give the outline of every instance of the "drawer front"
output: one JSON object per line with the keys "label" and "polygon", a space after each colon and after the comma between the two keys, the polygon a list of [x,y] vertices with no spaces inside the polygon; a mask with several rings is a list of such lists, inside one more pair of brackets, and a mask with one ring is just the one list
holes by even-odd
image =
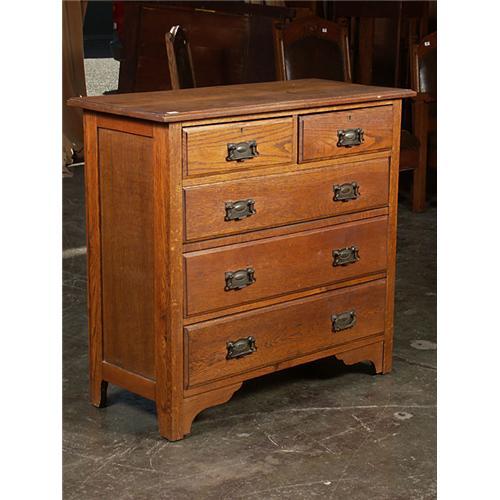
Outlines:
{"label": "drawer front", "polygon": [[299,123],[301,140],[300,139],[300,162],[338,157],[378,150],[392,148],[393,118],[392,106],[379,106],[377,107],[314,114],[302,116]]}
{"label": "drawer front", "polygon": [[273,119],[190,127],[184,129],[186,171],[188,176],[203,175],[245,169],[251,169],[271,165],[291,163],[293,159],[293,122],[291,117]]}
{"label": "drawer front", "polygon": [[368,336],[382,333],[384,329],[386,280],[378,280],[373,282],[322,294],[225,318],[190,326],[185,329],[185,338],[188,368],[189,386],[193,386],[258,368],[299,356],[308,354]]}
{"label": "drawer front", "polygon": [[387,216],[370,219],[294,234],[185,254],[186,298],[186,314],[190,316],[251,302],[305,289],[309,289],[344,280],[385,270],[387,255],[386,247],[387,227]]}
{"label": "drawer front", "polygon": [[334,166],[305,172],[299,172],[226,182],[185,188],[186,226],[186,240],[193,240],[259,229],[296,222],[316,219],[384,206],[388,205],[389,171],[389,159],[380,159],[365,162]]}

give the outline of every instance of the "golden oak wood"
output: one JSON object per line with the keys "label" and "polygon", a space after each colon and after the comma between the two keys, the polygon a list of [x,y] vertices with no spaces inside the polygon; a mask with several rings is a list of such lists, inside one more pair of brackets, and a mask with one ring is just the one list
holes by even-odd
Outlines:
{"label": "golden oak wood", "polygon": [[88,296],[89,336],[89,391],[91,403],[99,408],[105,404],[107,383],[103,378],[102,372],[103,350],[102,317],[101,263],[100,228],[99,175],[98,149],[95,147],[98,141],[97,134],[96,115],[92,113],[84,113],[84,125],[85,163],[86,224],[87,244],[87,277],[88,281],[87,292]]}
{"label": "golden oak wood", "polygon": [[192,242],[185,242],[183,246],[184,252],[200,251],[205,249],[216,248],[238,243],[250,242],[277,236],[292,234],[309,230],[324,228],[350,222],[379,216],[388,215],[390,209],[388,207],[375,208],[361,212],[357,212],[309,221],[291,223],[287,225],[274,227],[271,231],[264,229],[213,238],[208,240],[203,240]]}
{"label": "golden oak wood", "polygon": [[110,383],[119,385],[130,391],[140,395],[148,399],[155,400],[155,388],[156,384],[154,380],[147,378],[123,369],[104,360],[102,363],[102,375],[105,380],[110,382]]}
{"label": "golden oak wood", "polygon": [[[257,310],[198,324],[185,328],[185,361],[188,367],[188,376],[186,382],[189,388],[265,366],[361,338],[384,332],[385,306],[385,279],[272,306]],[[255,339],[256,352],[249,356],[227,360],[227,342],[250,336]],[[331,317],[346,312],[354,312],[354,326],[338,331],[334,331]]]}
{"label": "golden oak wood", "polygon": [[115,116],[102,114],[96,114],[97,123],[97,127],[102,129],[120,131],[138,136],[153,137],[153,127],[151,123],[146,121]]}
{"label": "golden oak wood", "polygon": [[[240,122],[216,125],[207,125],[196,127],[189,127],[184,130],[186,175],[191,176],[205,174],[225,172],[233,170],[245,170],[277,164],[288,164],[293,162],[293,122],[291,117],[284,117],[264,121],[260,120]],[[239,143],[252,140],[256,142],[259,156],[243,161],[227,161],[229,143]]]}
{"label": "golden oak wood", "polygon": [[224,309],[222,314],[221,311],[214,311],[190,317],[184,318],[184,326],[192,325],[200,322],[218,318],[222,316],[229,316],[238,313],[257,309],[286,301],[294,300],[319,294],[328,291],[345,288],[367,282],[385,278],[386,274],[385,271],[365,276],[361,276],[341,282],[324,285],[316,288],[298,291],[275,297],[257,301],[252,303],[243,304],[239,304],[235,306]]}
{"label": "golden oak wood", "polygon": [[[354,364],[363,361],[371,361],[375,369],[375,373],[382,373],[383,335],[375,335],[366,338],[352,341],[348,343],[326,349],[309,354],[300,356],[267,366],[256,369],[250,372],[240,373],[228,379],[223,379],[204,385],[186,389],[184,393],[186,398],[195,395],[204,394],[208,390],[212,390],[225,387],[234,382],[243,381],[313,361],[323,358],[334,356],[339,359],[343,360],[346,364]],[[347,358],[348,361],[344,361],[343,357]]]}
{"label": "golden oak wood", "polygon": [[[356,164],[347,164],[313,170],[306,172],[293,172],[276,175],[269,175],[251,179],[222,182],[215,184],[194,186],[185,188],[186,226],[186,240],[196,240],[310,220],[386,206],[388,202],[389,174],[389,161],[385,159],[364,163],[361,171]],[[226,220],[226,203],[252,199],[255,213],[238,220]],[[337,195],[336,201],[334,187],[349,186],[356,182],[356,198],[343,200]]]}
{"label": "golden oak wood", "polygon": [[357,363],[364,360],[370,360],[373,364],[376,373],[383,373],[383,364],[384,344],[380,342],[365,345],[362,347],[355,350],[351,350],[336,354],[336,357],[348,365]]}
{"label": "golden oak wood", "polygon": [[183,425],[183,385],[181,376],[182,370],[182,337],[176,333],[182,329],[183,291],[182,246],[183,214],[181,181],[182,173],[180,168],[169,168],[169,165],[180,165],[182,157],[181,136],[181,127],[176,124],[167,128],[156,125],[154,129],[156,166],[155,175],[155,222],[156,255],[155,282],[156,312],[156,347],[155,345],[157,387],[156,391],[157,413],[160,433],[172,440],[180,439],[184,436]]}
{"label": "golden oak wood", "polygon": [[415,96],[415,92],[411,90],[360,85],[328,80],[312,79],[235,85],[153,92],[86,97],[76,97],[69,100],[68,104],[90,110],[165,123],[240,115],[244,119],[245,115],[275,111],[293,110],[325,106],[374,102]]}
{"label": "golden oak wood", "polygon": [[[195,177],[185,177],[182,182],[184,187],[203,185],[242,179],[247,179],[269,175],[296,172],[303,172],[316,169],[323,167],[341,166],[349,163],[364,162],[371,159],[390,158],[390,150],[384,150],[375,152],[363,154],[352,154],[348,159],[344,157],[332,158],[312,162],[296,163],[268,166],[256,169],[252,169],[229,171],[222,174],[213,174]],[[298,137],[298,131],[294,133],[294,137]],[[295,152],[294,158],[298,157]]]}
{"label": "golden oak wood", "polygon": [[390,193],[389,220],[387,236],[388,249],[386,316],[386,322],[383,361],[383,372],[387,373],[391,371],[392,365],[393,331],[394,323],[394,305],[396,262],[396,244],[397,222],[397,210],[398,192],[399,170],[400,137],[401,109],[401,101],[394,102],[393,149],[391,160]]}
{"label": "golden oak wood", "polygon": [[[300,122],[301,143],[300,156],[301,161],[306,161],[350,155],[365,152],[391,148],[393,136],[392,130],[393,122],[393,111],[391,106],[380,107],[359,109],[348,111],[313,114],[301,117]],[[363,140],[361,144],[350,147],[339,147],[338,130],[363,129]]]}
{"label": "golden oak wood", "polygon": [[[103,351],[103,359],[117,366],[124,367],[144,377],[154,378],[153,290],[151,284],[154,278],[153,217],[153,176],[152,143],[149,138],[102,128],[98,128],[99,164],[106,168],[99,168],[101,244],[101,264]],[[118,226],[121,231],[113,231]]]}
{"label": "golden oak wood", "polygon": [[[186,298],[186,317],[285,294],[297,290],[316,288],[320,286],[386,270],[386,248],[387,217],[380,217],[328,228],[261,240],[254,242],[185,254]],[[238,290],[226,290],[225,274],[248,268],[253,268],[255,283]],[[350,264],[333,266],[333,251],[356,246],[359,253],[359,260]]]}
{"label": "golden oak wood", "polygon": [[[90,401],[97,406],[104,405],[108,381],[155,401],[160,434],[174,441],[190,433],[192,421],[201,410],[228,401],[244,380],[333,355],[349,364],[369,360],[377,373],[390,371],[392,358],[396,239],[397,193],[401,98],[413,95],[412,91],[369,87],[322,80],[298,80],[288,82],[73,99],[71,104],[84,107],[86,162]],[[339,126],[348,126],[358,116],[367,134],[362,145],[340,150],[333,139]],[[259,156],[242,162],[226,161],[227,143],[256,139]],[[227,290],[226,272],[253,265],[256,281],[238,290]],[[252,198],[256,212],[238,221],[225,221],[227,203]],[[334,249],[357,245],[359,261],[343,266],[332,266]],[[345,185],[342,192],[352,197],[347,201],[333,201],[335,183],[346,184],[357,182],[359,195]],[[337,323],[346,329],[332,332],[334,315],[341,316]],[[249,331],[255,336],[257,351],[252,350]],[[239,353],[242,358],[225,359]]]}
{"label": "golden oak wood", "polygon": [[[262,112],[257,113],[245,114],[244,119],[247,120],[252,120],[272,118],[287,116],[299,116],[303,114],[308,114],[312,110],[308,107],[294,109],[286,111]],[[222,122],[227,123],[241,121],[242,117],[238,115],[234,116],[225,116],[221,121],[221,118],[203,119],[190,120],[181,122],[184,127],[191,127],[212,124],[217,124]],[[366,103],[352,103],[350,104],[340,104],[332,106],[321,106],[314,109],[314,113],[319,113],[333,111],[348,110],[368,107]],[[383,106],[392,105],[392,99],[387,100],[383,99],[374,102],[370,102],[369,107]]]}

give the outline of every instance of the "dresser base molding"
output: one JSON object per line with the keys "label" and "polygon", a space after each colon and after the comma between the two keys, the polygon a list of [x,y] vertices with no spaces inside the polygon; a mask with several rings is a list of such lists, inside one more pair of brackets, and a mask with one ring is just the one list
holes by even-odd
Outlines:
{"label": "dresser base molding", "polygon": [[[192,396],[184,399],[183,404],[182,427],[181,425],[182,435],[176,436],[163,436],[170,440],[178,440],[191,433],[192,422],[200,412],[208,408],[216,406],[228,402],[236,391],[241,388],[242,382],[211,391]],[[161,418],[160,414],[157,418]]]}
{"label": "dresser base molding", "polygon": [[[384,343],[382,339],[373,343],[373,339],[368,339],[370,343],[366,344],[366,340],[357,342],[358,347],[352,349],[352,343],[347,346],[342,346],[286,361],[260,369],[258,371],[246,374],[246,377],[236,377],[211,384],[211,388],[203,387],[184,391],[182,410],[179,414],[178,422],[172,422],[170,412],[162,412],[157,410],[157,416],[161,429],[171,429],[161,435],[171,441],[180,440],[191,433],[192,424],[197,415],[206,409],[226,403],[231,399],[235,392],[241,388],[243,381],[312,361],[323,358],[334,357],[349,365],[367,361],[372,363],[376,374],[389,372],[384,369],[383,362]],[[103,381],[93,381],[93,386],[101,389],[95,394],[91,394],[91,403],[100,409],[106,405],[108,383],[115,385],[151,400],[155,400],[155,381],[143,377],[106,362],[102,362]],[[159,421],[163,420],[168,421],[164,425]]]}
{"label": "dresser base molding", "polygon": [[[207,392],[202,392],[185,398],[183,404],[183,412],[181,418],[181,434],[169,435],[164,435],[164,437],[170,440],[179,440],[191,433],[191,427],[194,420],[199,413],[208,408],[228,402],[236,391],[241,388],[243,381],[239,383],[221,387]],[[339,352],[331,356],[343,361],[347,366],[365,361],[371,362],[374,367],[375,374],[385,373],[383,365],[384,341],[378,341],[357,348]],[[269,367],[263,370],[259,370],[258,374],[254,373],[246,379],[277,371],[296,365],[305,363],[306,359],[302,358],[299,360],[295,359]],[[307,357],[309,361],[321,358],[329,357],[329,351],[323,351]],[[159,420],[162,415],[158,415]]]}
{"label": "dresser base molding", "polygon": [[144,377],[138,374],[129,371],[112,364],[105,361],[102,364],[102,369],[103,379],[108,382],[128,390],[148,399],[155,400],[155,381]]}
{"label": "dresser base molding", "polygon": [[343,362],[347,365],[355,364],[364,361],[368,361],[372,363],[376,374],[385,373],[383,364],[384,344],[383,342],[378,342],[376,343],[372,343],[354,350],[345,351],[337,354],[335,357]]}

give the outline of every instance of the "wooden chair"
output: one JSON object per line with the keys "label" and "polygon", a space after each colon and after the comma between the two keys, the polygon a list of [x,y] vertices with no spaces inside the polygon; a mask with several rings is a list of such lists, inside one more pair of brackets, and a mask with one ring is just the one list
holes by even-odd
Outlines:
{"label": "wooden chair", "polygon": [[181,26],[177,25],[172,27],[170,31],[165,34],[165,41],[168,59],[169,70],[172,89],[196,88],[196,81],[193,66],[190,47],[185,30]]}
{"label": "wooden chair", "polygon": [[289,23],[275,23],[273,28],[277,80],[290,80],[306,78],[318,78],[351,82],[351,70],[347,29],[339,24],[316,17],[311,16],[299,18]]}
{"label": "wooden chair", "polygon": [[426,188],[427,166],[436,166],[436,144],[437,78],[436,64],[437,58],[437,32],[425,36],[419,44],[414,45],[411,55],[411,72],[412,88],[417,92],[417,96],[412,99],[412,111],[413,133],[403,130],[401,136],[400,159],[400,171],[413,170],[412,201],[412,210],[418,212],[425,210],[426,204]]}

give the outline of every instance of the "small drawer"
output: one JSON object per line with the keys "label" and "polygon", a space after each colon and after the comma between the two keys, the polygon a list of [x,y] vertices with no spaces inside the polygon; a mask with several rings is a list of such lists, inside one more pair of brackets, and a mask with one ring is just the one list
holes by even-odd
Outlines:
{"label": "small drawer", "polygon": [[358,339],[384,333],[386,293],[385,279],[372,282],[293,301],[194,325],[185,328],[185,350],[187,354],[188,372],[187,384],[191,387],[256,369],[290,359],[326,349]]}
{"label": "small drawer", "polygon": [[388,149],[392,147],[393,129],[393,114],[392,105],[314,114],[301,116],[299,120],[300,139],[299,150],[299,161],[303,162],[344,156],[378,150]]}
{"label": "small drawer", "polygon": [[297,172],[190,187],[184,189],[186,213],[186,240],[190,241],[212,237],[243,232],[275,226],[327,217],[384,206],[388,205],[389,171],[389,160],[385,158],[376,160],[334,166],[302,172]]}
{"label": "small drawer", "polygon": [[284,236],[268,238],[252,242],[193,252],[184,254],[186,285],[186,314],[191,316],[306,289],[310,289],[356,277],[385,271],[387,255],[387,217],[383,216]]}
{"label": "small drawer", "polygon": [[291,117],[273,119],[189,127],[184,128],[185,167],[187,176],[205,175],[237,170],[258,168],[271,165],[291,163],[293,159],[293,122]]}

